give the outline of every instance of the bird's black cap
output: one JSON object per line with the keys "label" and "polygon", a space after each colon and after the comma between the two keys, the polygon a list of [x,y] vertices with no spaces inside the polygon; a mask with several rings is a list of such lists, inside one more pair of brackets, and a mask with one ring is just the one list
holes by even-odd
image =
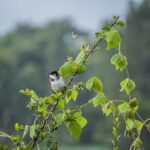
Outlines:
{"label": "bird's black cap", "polygon": [[49,75],[56,75],[58,78],[59,74],[58,71],[53,71],[48,74]]}

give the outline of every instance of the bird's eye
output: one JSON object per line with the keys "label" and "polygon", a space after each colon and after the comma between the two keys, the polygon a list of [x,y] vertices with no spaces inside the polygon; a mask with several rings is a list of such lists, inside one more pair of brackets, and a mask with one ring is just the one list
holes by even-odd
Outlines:
{"label": "bird's eye", "polygon": [[51,78],[50,80],[53,81],[55,80]]}

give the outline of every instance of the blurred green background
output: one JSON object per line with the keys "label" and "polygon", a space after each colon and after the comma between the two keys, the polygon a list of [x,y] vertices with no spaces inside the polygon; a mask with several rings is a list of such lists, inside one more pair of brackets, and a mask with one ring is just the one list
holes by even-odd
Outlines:
{"label": "blurred green background", "polygon": [[[72,39],[71,34],[73,32],[80,35],[82,40],[89,41],[88,37],[92,37],[94,34],[90,32],[81,30],[76,24],[75,26],[71,18],[64,18],[51,21],[43,26],[36,26],[31,23],[21,23],[14,29],[0,36],[0,130],[10,133],[14,133],[14,123],[19,122],[24,124],[31,123],[33,119],[30,111],[26,107],[28,100],[17,92],[21,89],[28,88],[34,90],[42,97],[49,95],[51,91],[47,76],[50,71],[57,69],[63,64],[68,56],[74,56],[78,53],[79,45]],[[137,84],[137,87],[133,95],[138,97],[140,107],[139,111],[144,119],[150,117],[150,0],[145,0],[138,4],[130,1],[126,18],[126,24],[125,29],[121,32],[123,39],[123,44],[121,48],[128,58],[129,62],[129,69],[131,77]],[[56,132],[56,137],[60,146],[60,150],[65,150],[69,149],[76,150],[108,150],[111,146],[110,140],[112,136],[111,133],[111,128],[112,120],[105,117],[99,109],[93,109],[93,107],[84,108],[84,114],[88,119],[88,124],[82,133],[81,140],[77,142],[72,138],[68,134],[64,126]],[[90,77],[97,74],[101,79],[103,81],[105,92],[108,98],[113,99],[118,98],[125,98],[124,94],[119,92],[119,83],[125,76],[115,71],[114,67],[110,65],[110,58],[114,52],[106,52],[102,47],[98,53],[91,58],[86,72],[77,78],[78,81],[85,81]],[[150,149],[150,134],[145,131],[142,134],[143,139],[146,150]],[[88,100],[93,96],[83,91],[83,92],[79,97],[77,103],[81,104]],[[121,145],[122,149],[127,149],[129,142],[130,141],[122,136],[119,144]],[[119,131],[123,132],[122,126]]]}

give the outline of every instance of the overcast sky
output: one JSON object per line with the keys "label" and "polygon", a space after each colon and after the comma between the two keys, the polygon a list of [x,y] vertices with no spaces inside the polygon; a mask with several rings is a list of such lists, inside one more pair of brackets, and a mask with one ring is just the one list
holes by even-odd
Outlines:
{"label": "overcast sky", "polygon": [[[17,23],[27,22],[32,23],[36,25],[42,25],[51,20],[60,18],[67,17],[73,18],[74,22],[80,27],[87,30],[96,30],[101,23],[105,20],[112,17],[114,15],[120,15],[121,19],[125,20],[125,17],[127,13],[128,9],[128,5],[130,0],[0,0],[0,33],[1,35],[7,32],[13,28],[14,28]],[[141,1],[139,0],[133,0],[136,1]]]}

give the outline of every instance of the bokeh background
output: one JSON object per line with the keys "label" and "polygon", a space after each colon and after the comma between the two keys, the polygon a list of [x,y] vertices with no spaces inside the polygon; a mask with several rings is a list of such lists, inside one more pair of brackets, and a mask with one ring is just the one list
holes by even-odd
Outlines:
{"label": "bokeh background", "polygon": [[[17,92],[21,89],[29,88],[36,91],[42,97],[50,94],[51,90],[48,81],[47,74],[51,71],[59,68],[64,63],[67,56],[75,56],[79,50],[78,44],[74,42],[71,36],[72,32],[79,34],[83,41],[90,41],[88,37],[93,38],[94,32],[99,31],[103,24],[115,15],[119,15],[122,20],[127,24],[121,33],[123,40],[122,51],[127,55],[129,62],[129,69],[132,79],[138,84],[133,95],[138,97],[140,107],[139,111],[144,119],[150,117],[150,0],[73,0],[63,0],[59,1],[45,0],[0,0],[0,129],[9,133],[14,133],[14,123],[19,122],[24,124],[32,122],[31,112],[25,107],[29,101]],[[111,149],[111,145],[110,140],[112,136],[111,133],[111,128],[112,120],[105,117],[99,109],[96,110],[91,107],[87,107],[89,108],[84,110],[84,114],[88,119],[89,122],[82,135],[81,140],[77,142],[69,136],[65,128],[63,127],[57,131],[56,136],[59,142],[60,150],[85,150],[107,150]],[[102,79],[107,97],[112,99],[118,97],[125,99],[125,96],[119,92],[119,82],[125,77],[119,73],[116,73],[114,67],[110,65],[110,58],[112,53],[106,53],[105,49],[101,48],[101,49],[88,64],[89,70],[78,78],[78,81],[84,80],[85,81],[93,75],[97,75]],[[142,134],[146,150],[150,149],[150,134],[145,131]],[[84,92],[79,98],[78,103],[82,103],[88,100],[92,96]],[[129,141],[122,136],[123,143],[119,143],[123,149],[127,149]],[[123,128],[120,128],[121,132],[123,132]]]}

